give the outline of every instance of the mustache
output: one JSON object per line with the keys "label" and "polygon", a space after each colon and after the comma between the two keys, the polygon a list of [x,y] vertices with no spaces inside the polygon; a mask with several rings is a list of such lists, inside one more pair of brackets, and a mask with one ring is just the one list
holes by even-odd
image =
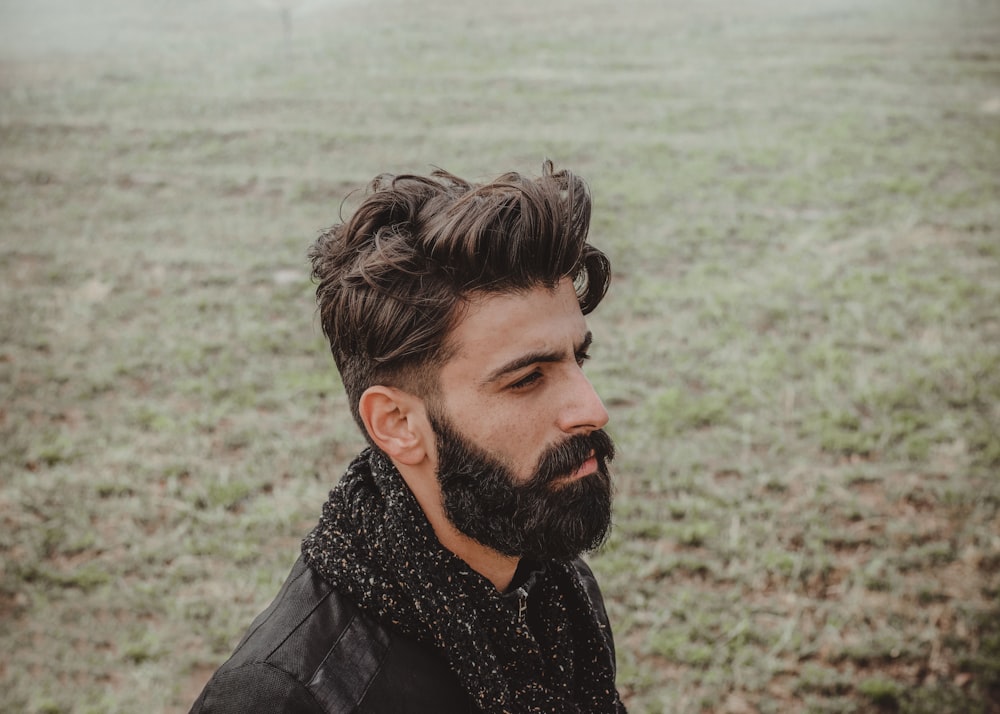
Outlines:
{"label": "mustache", "polygon": [[602,428],[587,434],[575,435],[547,450],[540,459],[536,471],[538,485],[546,485],[573,472],[592,456],[596,458],[598,463],[597,471],[605,471],[608,463],[612,461],[615,455],[615,447],[611,438]]}

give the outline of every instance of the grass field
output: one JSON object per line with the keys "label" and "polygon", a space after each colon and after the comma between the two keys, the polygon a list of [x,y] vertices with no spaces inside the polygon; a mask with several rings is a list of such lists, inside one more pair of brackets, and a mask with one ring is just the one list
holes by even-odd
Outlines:
{"label": "grass field", "polygon": [[617,634],[620,686],[632,712],[1000,712],[1000,4],[987,0],[786,1],[513,0],[497,5],[435,1],[308,2],[287,17],[266,2],[0,0],[0,712],[184,712],[252,618],[275,594],[330,487],[361,444],[317,324],[305,252],[319,230],[336,221],[343,197],[381,172],[428,171],[433,164],[480,179],[511,169],[537,173],[545,156],[587,177],[595,197],[592,240],[607,250],[616,268],[612,292],[590,322],[597,337],[589,373],[608,404],[619,449],[616,531],[591,562],[601,578]]}

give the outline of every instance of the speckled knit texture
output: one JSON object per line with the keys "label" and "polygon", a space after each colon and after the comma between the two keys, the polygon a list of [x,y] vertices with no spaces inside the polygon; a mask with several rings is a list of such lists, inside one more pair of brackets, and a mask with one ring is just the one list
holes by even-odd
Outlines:
{"label": "speckled knit texture", "polygon": [[612,653],[575,567],[571,563],[549,562],[533,589],[527,614],[522,614],[505,602],[493,585],[440,545],[428,521],[396,469],[382,453],[368,449],[354,460],[324,506],[320,523],[303,542],[303,555],[311,567],[374,619],[440,651],[474,700],[484,712],[511,713],[625,712],[614,683]]}

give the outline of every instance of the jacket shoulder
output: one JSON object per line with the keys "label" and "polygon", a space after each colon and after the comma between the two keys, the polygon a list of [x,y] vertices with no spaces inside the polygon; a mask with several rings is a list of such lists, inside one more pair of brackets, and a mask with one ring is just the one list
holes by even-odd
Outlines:
{"label": "jacket shoulder", "polygon": [[[304,563],[300,557],[273,603],[256,618],[229,660],[213,676],[191,714],[226,714],[239,711],[312,712],[347,712],[466,711],[466,707],[437,706],[445,702],[466,699],[457,680],[436,652],[393,632],[368,617]],[[272,697],[267,707],[261,705],[261,697]],[[240,708],[239,702],[251,702],[251,708]]]}

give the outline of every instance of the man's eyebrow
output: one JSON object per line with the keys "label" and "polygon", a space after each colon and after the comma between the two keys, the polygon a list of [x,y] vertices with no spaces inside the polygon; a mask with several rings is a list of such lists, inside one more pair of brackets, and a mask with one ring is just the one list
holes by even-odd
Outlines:
{"label": "man's eyebrow", "polygon": [[[567,356],[563,351],[552,350],[546,351],[531,352],[516,358],[500,366],[483,379],[481,383],[484,386],[495,382],[512,373],[534,364],[543,363],[555,363],[567,360]],[[590,348],[593,341],[592,332],[588,331],[584,338],[574,351],[574,358],[583,354]]]}

